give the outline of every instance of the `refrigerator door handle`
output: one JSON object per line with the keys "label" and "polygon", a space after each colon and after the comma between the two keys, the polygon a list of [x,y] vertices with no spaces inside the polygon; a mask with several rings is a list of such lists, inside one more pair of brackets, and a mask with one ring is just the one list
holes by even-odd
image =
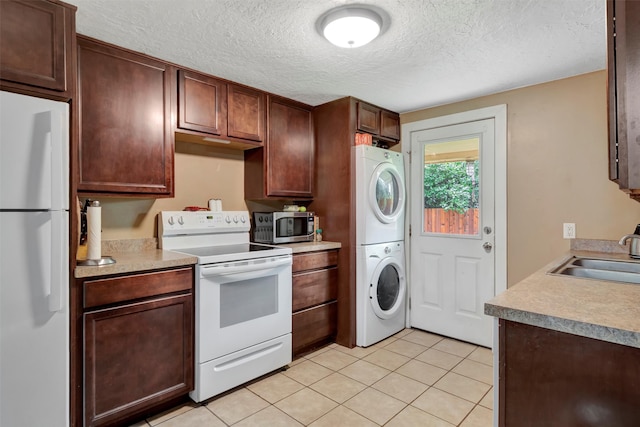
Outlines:
{"label": "refrigerator door handle", "polygon": [[67,246],[63,244],[66,240],[64,235],[66,228],[63,222],[65,216],[62,211],[51,211],[51,258],[50,290],[48,299],[49,307],[49,311],[54,312],[62,311],[63,307],[62,294],[66,276],[64,270],[67,266],[65,252]]}
{"label": "refrigerator door handle", "polygon": [[65,177],[67,172],[64,167],[66,163],[64,157],[66,153],[65,147],[63,147],[63,138],[66,136],[62,126],[62,115],[56,110],[49,111],[50,119],[51,160],[51,209],[56,210],[65,209],[67,195],[64,190],[66,183]]}

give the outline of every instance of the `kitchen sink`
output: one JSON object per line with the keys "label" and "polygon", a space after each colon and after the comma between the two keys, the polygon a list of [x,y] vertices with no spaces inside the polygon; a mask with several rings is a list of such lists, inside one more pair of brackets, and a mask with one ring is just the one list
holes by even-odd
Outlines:
{"label": "kitchen sink", "polygon": [[573,257],[559,267],[551,271],[550,274],[557,274],[592,279],[636,284],[640,284],[640,263],[636,262],[577,257]]}
{"label": "kitchen sink", "polygon": [[575,258],[571,265],[592,269],[616,271],[634,273],[640,273],[640,263],[614,260],[595,259],[585,258]]}

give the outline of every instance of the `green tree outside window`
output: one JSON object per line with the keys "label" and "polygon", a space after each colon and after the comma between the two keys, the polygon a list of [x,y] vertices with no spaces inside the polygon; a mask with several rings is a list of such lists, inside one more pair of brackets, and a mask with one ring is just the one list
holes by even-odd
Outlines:
{"label": "green tree outside window", "polygon": [[479,160],[471,162],[464,161],[456,162],[437,163],[425,165],[424,178],[424,208],[440,208],[446,210],[451,210],[461,214],[472,208],[478,208],[479,196]]}

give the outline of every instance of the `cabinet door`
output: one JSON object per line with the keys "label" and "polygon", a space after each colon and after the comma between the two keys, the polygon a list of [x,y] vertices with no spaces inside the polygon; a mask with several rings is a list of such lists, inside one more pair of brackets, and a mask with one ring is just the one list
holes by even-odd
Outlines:
{"label": "cabinet door", "polygon": [[335,336],[337,328],[337,302],[333,301],[328,303],[297,312],[292,316],[292,348],[293,354],[297,355],[302,353],[320,343],[331,341]]}
{"label": "cabinet door", "polygon": [[376,135],[380,135],[380,118],[381,110],[378,108],[367,104],[362,102],[357,102],[357,128],[362,131],[370,133]]}
{"label": "cabinet door", "polygon": [[94,426],[111,424],[165,401],[185,394],[193,389],[193,331],[192,294],[169,297],[91,312],[84,314],[84,363],[85,425]]}
{"label": "cabinet door", "polygon": [[183,70],[178,70],[178,128],[222,136],[226,135],[227,127],[227,86],[225,82],[211,77]]}
{"label": "cabinet door", "polygon": [[135,274],[112,278],[98,278],[85,280],[83,284],[83,308],[87,309],[151,297],[164,294],[190,291],[193,285],[193,268],[182,268],[173,270]]}
{"label": "cabinet door", "polygon": [[289,101],[278,98],[270,98],[269,107],[269,138],[266,150],[267,155],[266,170],[267,181],[266,186],[267,196],[311,198],[313,193],[314,156],[313,121],[311,110]]}
{"label": "cabinet door", "polygon": [[[609,140],[610,150],[610,178],[618,183],[621,188],[627,190],[640,190],[640,147],[637,143],[640,139],[640,106],[640,2],[634,1],[608,0],[607,5],[608,65],[609,83],[609,118],[610,136]],[[640,195],[636,193],[631,195],[637,199]]]}
{"label": "cabinet door", "polygon": [[396,140],[400,140],[400,122],[399,115],[395,113],[389,111],[381,110],[381,123],[380,136]]}
{"label": "cabinet door", "polygon": [[265,94],[260,91],[232,84],[228,84],[228,125],[227,136],[259,142],[264,140],[266,112],[265,111]]}
{"label": "cabinet door", "polygon": [[326,251],[322,251],[306,253],[293,254],[292,271],[294,273],[303,271],[329,267],[338,265],[338,250],[330,250]]}
{"label": "cabinet door", "polygon": [[[45,1],[3,0],[0,4],[0,75],[1,79],[63,92],[67,90],[65,49],[70,48],[72,24],[69,17],[65,17],[65,6]],[[70,31],[68,36],[65,31]]]}
{"label": "cabinet door", "polygon": [[623,345],[500,319],[499,328],[499,388],[500,402],[499,427],[580,426],[601,426],[636,427],[640,418],[640,369],[637,364],[640,359],[640,349]]}
{"label": "cabinet door", "polygon": [[173,162],[174,146],[170,117],[170,71],[167,64],[149,57],[82,37],[78,37],[79,115],[80,138],[79,145],[79,177],[78,190],[102,193],[122,193],[142,195],[173,196]]}
{"label": "cabinet door", "polygon": [[337,299],[338,270],[336,266],[332,268],[310,271],[294,274],[292,279],[292,310],[293,312]]}

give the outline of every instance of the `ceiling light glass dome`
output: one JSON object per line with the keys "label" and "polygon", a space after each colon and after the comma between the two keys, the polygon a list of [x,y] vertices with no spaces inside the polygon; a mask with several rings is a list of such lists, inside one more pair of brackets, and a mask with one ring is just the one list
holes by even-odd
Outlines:
{"label": "ceiling light glass dome", "polygon": [[366,45],[373,40],[380,34],[383,22],[382,18],[379,14],[372,10],[363,6],[345,6],[329,11],[320,18],[319,25],[322,35],[334,45],[345,48],[354,48]]}

